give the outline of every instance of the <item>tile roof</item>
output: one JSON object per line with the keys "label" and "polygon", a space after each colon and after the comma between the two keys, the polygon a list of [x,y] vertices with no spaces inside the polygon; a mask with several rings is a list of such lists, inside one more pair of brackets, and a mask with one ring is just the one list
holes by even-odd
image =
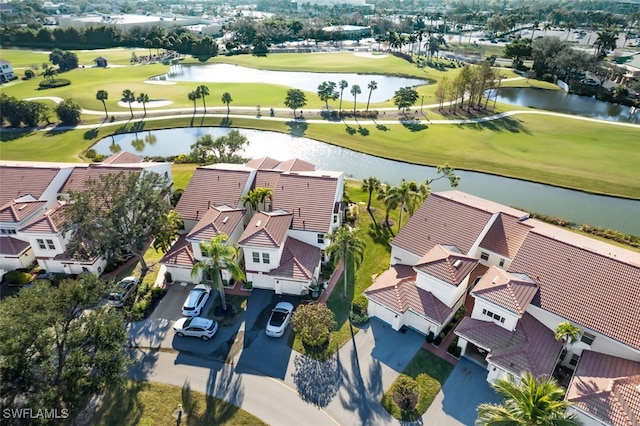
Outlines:
{"label": "tile roof", "polygon": [[640,424],[640,362],[584,350],[568,389],[566,399],[573,403],[575,407],[613,426],[635,426]]}
{"label": "tile roof", "polygon": [[125,151],[120,152],[112,155],[104,159],[102,163],[105,164],[126,164],[139,163],[143,162],[144,158],[135,154]]}
{"label": "tile roof", "polygon": [[260,170],[271,169],[275,169],[280,164],[279,160],[269,157],[262,157],[260,158],[252,159],[247,162],[246,165],[248,167]]}
{"label": "tile roof", "polygon": [[427,253],[437,244],[447,244],[456,246],[466,255],[494,213],[467,205],[447,197],[447,193],[432,193],[415,213],[408,223],[404,226],[393,240],[392,244],[419,256],[423,256]]}
{"label": "tile roof", "polygon": [[57,202],[57,204],[51,208],[43,212],[35,218],[28,224],[20,229],[21,232],[28,233],[51,234],[56,234],[62,231],[65,220],[65,214],[64,203]]}
{"label": "tile roof", "polygon": [[99,180],[100,176],[112,174],[124,173],[128,175],[130,173],[140,173],[143,171],[143,167],[135,165],[106,165],[98,163],[94,163],[87,166],[80,165],[75,167],[59,192],[63,194],[67,194],[71,192],[76,192],[85,190],[87,182],[91,180]]}
{"label": "tile roof", "polygon": [[480,262],[476,259],[450,250],[441,245],[436,245],[418,261],[414,268],[418,271],[426,273],[454,286],[458,286],[469,274],[476,266]]}
{"label": "tile roof", "polygon": [[524,314],[528,305],[534,297],[538,290],[538,285],[531,278],[524,276],[517,276],[507,272],[495,266],[491,266],[473,289],[472,295],[492,302],[511,311],[520,315]]}
{"label": "tile roof", "polygon": [[321,255],[321,249],[290,237],[288,237],[285,242],[279,266],[269,272],[270,276],[282,277],[307,280],[311,280],[314,276],[314,270],[320,265]]}
{"label": "tile roof", "polygon": [[511,216],[500,212],[496,218],[480,244],[481,247],[512,259],[514,257],[532,226],[519,221],[517,217]]}
{"label": "tile roof", "polygon": [[369,298],[398,313],[403,313],[409,310],[438,324],[442,324],[449,316],[453,310],[440,301],[431,293],[416,286],[415,281],[415,272],[410,266],[404,265],[393,265],[377,277],[375,282],[363,293]]}
{"label": "tile roof", "polygon": [[45,201],[33,201],[17,202],[12,200],[0,207],[0,222],[11,223],[18,223],[20,222],[38,210],[44,207],[48,203]]}
{"label": "tile roof", "polygon": [[243,246],[266,247],[280,247],[284,241],[293,219],[293,214],[279,210],[272,212],[257,212],[252,218],[239,239],[238,244]]}
{"label": "tile roof", "polygon": [[258,187],[272,188],[272,189],[276,187],[279,179],[282,172],[278,170],[257,170],[256,174],[253,187],[254,189]]}
{"label": "tile roof", "polygon": [[[616,258],[602,254],[587,247],[573,245],[575,237],[568,231],[551,236],[540,233],[537,225],[527,236],[516,256],[508,268],[510,272],[525,273],[537,281],[539,285],[539,291],[531,303],[582,326],[603,334],[640,350],[640,290],[640,253],[627,251],[629,259],[636,259],[636,264],[626,263]],[[568,242],[557,238],[565,234]],[[578,240],[592,243],[587,238]]]}
{"label": "tile roof", "polygon": [[235,208],[239,206],[244,189],[251,174],[252,170],[247,168],[225,168],[221,165],[214,165],[197,168],[187,186],[175,210],[186,220],[198,220],[210,207],[225,205]]}
{"label": "tile roof", "polygon": [[313,164],[297,158],[295,158],[280,163],[278,168],[285,171],[295,172],[306,171],[315,171],[315,165]]}
{"label": "tile roof", "polygon": [[30,247],[29,242],[23,241],[13,237],[1,236],[0,239],[0,255],[19,255],[23,252]]}
{"label": "tile roof", "polygon": [[165,265],[183,267],[192,268],[197,262],[193,254],[191,244],[186,240],[185,236],[181,236],[165,255],[161,259],[160,263]]}
{"label": "tile roof", "polygon": [[338,179],[332,176],[322,175],[309,175],[293,173],[284,173],[280,177],[273,193],[273,201],[272,206],[274,210],[280,209],[293,213],[293,220],[292,229],[313,231],[324,233],[329,232],[332,222],[332,215],[336,194],[338,190]]}
{"label": "tile roof", "polygon": [[208,241],[212,238],[220,234],[231,235],[234,230],[240,225],[244,217],[246,211],[242,209],[225,209],[213,207],[208,210],[196,224],[192,230],[188,233],[186,237],[190,242],[199,241]]}
{"label": "tile roof", "polygon": [[0,205],[4,205],[8,202],[27,194],[33,195],[34,199],[39,199],[60,171],[60,167],[31,165],[33,166],[14,165],[4,161],[0,166]]}
{"label": "tile roof", "polygon": [[562,349],[562,342],[555,339],[554,333],[527,312],[518,322],[516,329],[512,332],[492,322],[465,317],[455,329],[455,334],[489,351],[488,360],[505,370],[515,375],[519,375],[524,371],[530,371],[536,376],[552,374],[557,360]]}

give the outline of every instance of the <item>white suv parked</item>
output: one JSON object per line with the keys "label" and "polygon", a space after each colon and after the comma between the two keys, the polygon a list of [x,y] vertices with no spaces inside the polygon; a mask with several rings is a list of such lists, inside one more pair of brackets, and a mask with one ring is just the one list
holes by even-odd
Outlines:
{"label": "white suv parked", "polygon": [[199,316],[209,297],[211,292],[211,287],[205,284],[198,284],[191,290],[188,296],[183,305],[182,310],[182,314],[187,317],[192,317]]}
{"label": "white suv parked", "polygon": [[197,317],[191,318],[181,318],[174,323],[174,330],[177,336],[181,337],[184,336],[198,337],[204,340],[208,340],[214,336],[218,328],[218,325],[216,321],[207,318]]}

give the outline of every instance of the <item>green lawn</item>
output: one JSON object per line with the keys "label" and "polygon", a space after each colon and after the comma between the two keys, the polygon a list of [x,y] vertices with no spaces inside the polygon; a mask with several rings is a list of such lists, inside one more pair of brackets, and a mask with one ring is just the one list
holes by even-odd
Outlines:
{"label": "green lawn", "polygon": [[420,394],[417,407],[415,411],[410,413],[402,412],[393,400],[392,394],[395,381],[385,393],[381,402],[385,409],[397,419],[405,421],[412,421],[421,416],[429,407],[453,369],[452,365],[429,352],[421,348],[403,371],[402,374],[406,375],[416,380]]}
{"label": "green lawn", "polygon": [[240,408],[214,397],[191,390],[186,383],[182,388],[173,386],[149,382],[131,381],[126,382],[125,390],[121,392],[113,392],[106,395],[103,405],[92,420],[90,424],[107,426],[116,425],[140,425],[144,426],[159,425],[172,425],[179,424],[176,417],[178,405],[182,403],[183,411],[182,424],[195,426],[226,425],[267,425],[261,420]]}

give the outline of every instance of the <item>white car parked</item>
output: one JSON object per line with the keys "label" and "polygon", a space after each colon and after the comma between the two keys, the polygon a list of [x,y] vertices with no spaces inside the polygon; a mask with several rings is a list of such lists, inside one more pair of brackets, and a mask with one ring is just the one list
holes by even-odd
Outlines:
{"label": "white car parked", "polygon": [[191,290],[188,296],[183,305],[182,310],[182,315],[189,317],[195,317],[200,315],[210,295],[211,291],[211,287],[205,284],[198,284]]}
{"label": "white car parked", "polygon": [[266,328],[266,334],[271,337],[282,337],[289,322],[294,308],[292,304],[287,302],[279,302],[272,311]]}
{"label": "white car parked", "polygon": [[214,336],[218,328],[218,325],[216,321],[207,318],[199,317],[194,317],[190,318],[181,318],[175,322],[173,327],[177,336],[181,337],[185,336],[198,337],[204,340],[208,340]]}

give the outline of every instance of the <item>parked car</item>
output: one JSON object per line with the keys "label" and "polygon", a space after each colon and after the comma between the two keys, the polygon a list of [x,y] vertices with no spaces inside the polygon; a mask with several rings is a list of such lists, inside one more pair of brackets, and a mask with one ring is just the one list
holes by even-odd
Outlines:
{"label": "parked car", "polygon": [[293,309],[293,304],[286,302],[279,302],[272,311],[267,324],[266,330],[266,334],[271,337],[282,337],[289,322],[290,321]]}
{"label": "parked car", "polygon": [[183,305],[182,310],[182,314],[187,317],[195,317],[200,315],[204,306],[209,298],[211,291],[211,287],[205,284],[198,284],[191,290],[188,296]]}
{"label": "parked car", "polygon": [[107,297],[106,301],[108,305],[117,308],[122,308],[124,305],[124,297],[123,293],[119,292],[111,292]]}
{"label": "parked car", "polygon": [[119,287],[124,290],[127,291],[133,287],[134,286],[138,284],[138,278],[137,278],[133,276],[130,276],[123,278],[118,284]]}
{"label": "parked car", "polygon": [[587,78],[580,80],[580,82],[585,85],[592,86],[598,86],[599,84],[597,81],[591,78]]}
{"label": "parked car", "polygon": [[198,337],[204,340],[208,340],[214,336],[218,328],[217,322],[211,319],[200,317],[194,317],[190,318],[181,318],[174,323],[174,330],[177,336],[181,337],[185,336],[194,337]]}

